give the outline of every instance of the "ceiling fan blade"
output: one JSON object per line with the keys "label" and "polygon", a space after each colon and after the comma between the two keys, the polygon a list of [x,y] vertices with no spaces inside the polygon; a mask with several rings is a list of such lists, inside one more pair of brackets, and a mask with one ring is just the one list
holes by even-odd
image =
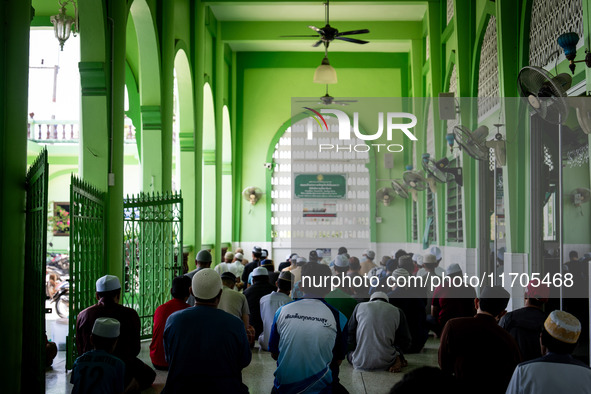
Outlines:
{"label": "ceiling fan blade", "polygon": [[313,46],[313,47],[317,47],[321,45],[323,42],[324,41],[320,40],[316,42]]}
{"label": "ceiling fan blade", "polygon": [[342,102],[357,102],[357,100],[337,100],[335,101]]}
{"label": "ceiling fan blade", "polygon": [[337,37],[347,35],[364,34],[369,33],[369,30],[367,29],[362,29],[360,30],[355,30],[351,31],[339,32],[337,35]]}
{"label": "ceiling fan blade", "polygon": [[360,40],[351,38],[343,37],[336,37],[337,40],[347,41],[348,42],[360,44],[366,44],[370,42],[368,41]]}
{"label": "ceiling fan blade", "polygon": [[324,34],[324,31],[321,29],[315,26],[310,25],[306,26],[311,29],[320,33]]}
{"label": "ceiling fan blade", "polygon": [[278,37],[303,37],[307,38],[312,37],[319,37],[319,35],[283,35]]}

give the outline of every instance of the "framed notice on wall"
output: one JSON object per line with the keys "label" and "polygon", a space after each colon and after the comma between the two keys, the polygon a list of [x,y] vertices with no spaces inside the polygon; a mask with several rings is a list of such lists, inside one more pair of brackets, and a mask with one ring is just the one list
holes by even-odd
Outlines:
{"label": "framed notice on wall", "polygon": [[294,198],[299,199],[343,199],[347,198],[347,179],[345,174],[296,174],[294,178]]}

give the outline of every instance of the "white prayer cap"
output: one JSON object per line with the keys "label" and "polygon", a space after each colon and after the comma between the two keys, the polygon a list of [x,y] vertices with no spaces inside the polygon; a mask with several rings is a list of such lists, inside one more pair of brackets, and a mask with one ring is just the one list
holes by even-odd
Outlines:
{"label": "white prayer cap", "polygon": [[106,275],[96,280],[96,291],[100,293],[102,292],[106,292],[119,289],[121,288],[120,282],[118,277],[113,275]]}
{"label": "white prayer cap", "polygon": [[115,338],[119,337],[120,333],[120,322],[113,318],[97,318],[93,326],[92,334],[95,335],[106,338]]}

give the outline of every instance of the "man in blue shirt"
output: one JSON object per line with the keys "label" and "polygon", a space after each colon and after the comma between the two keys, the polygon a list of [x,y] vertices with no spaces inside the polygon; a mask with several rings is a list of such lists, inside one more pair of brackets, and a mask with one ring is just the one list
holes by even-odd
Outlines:
{"label": "man in blue shirt", "polygon": [[120,324],[118,320],[111,318],[97,318],[94,323],[90,339],[93,349],[78,357],[74,363],[71,378],[71,382],[74,386],[72,390],[73,394],[82,393],[102,393],[123,393],[124,389],[124,381],[125,365],[122,360],[112,355],[120,334]]}
{"label": "man in blue shirt", "polygon": [[320,393],[347,392],[338,382],[338,370],[346,352],[346,317],[341,313],[326,303],[322,298],[328,293],[329,289],[326,285],[318,285],[318,280],[330,279],[331,273],[330,268],[324,264],[310,263],[302,279],[302,288],[306,297],[283,306],[276,312],[270,336],[269,349],[273,358],[277,360],[273,393]]}
{"label": "man in blue shirt", "polygon": [[194,275],[191,289],[196,301],[195,307],[173,313],[168,319],[164,331],[164,347],[169,370],[163,393],[180,393],[191,392],[248,393],[248,388],[242,382],[241,370],[249,365],[252,357],[244,325],[240,319],[217,308],[222,292],[222,284],[220,276],[213,269],[203,268]]}

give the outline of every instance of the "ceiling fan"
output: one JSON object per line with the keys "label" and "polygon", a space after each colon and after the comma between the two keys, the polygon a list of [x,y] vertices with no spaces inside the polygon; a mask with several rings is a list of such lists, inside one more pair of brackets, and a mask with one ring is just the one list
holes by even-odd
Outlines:
{"label": "ceiling fan", "polygon": [[314,37],[320,39],[312,47],[317,47],[324,43],[326,48],[334,39],[359,44],[367,44],[369,41],[346,37],[345,36],[370,33],[368,29],[364,29],[341,32],[337,29],[329,25],[329,0],[326,0],[325,5],[325,18],[326,24],[324,27],[320,28],[310,25],[307,27],[319,33],[314,35],[285,35],[280,37]]}
{"label": "ceiling fan", "polygon": [[329,105],[334,104],[344,106],[349,105],[348,103],[358,102],[356,101],[358,100],[335,100],[335,98],[334,97],[329,95],[328,89],[328,85],[326,85],[326,94],[323,96],[319,97],[320,102],[316,102],[316,100],[300,100],[296,102],[307,103],[315,103],[321,105]]}

